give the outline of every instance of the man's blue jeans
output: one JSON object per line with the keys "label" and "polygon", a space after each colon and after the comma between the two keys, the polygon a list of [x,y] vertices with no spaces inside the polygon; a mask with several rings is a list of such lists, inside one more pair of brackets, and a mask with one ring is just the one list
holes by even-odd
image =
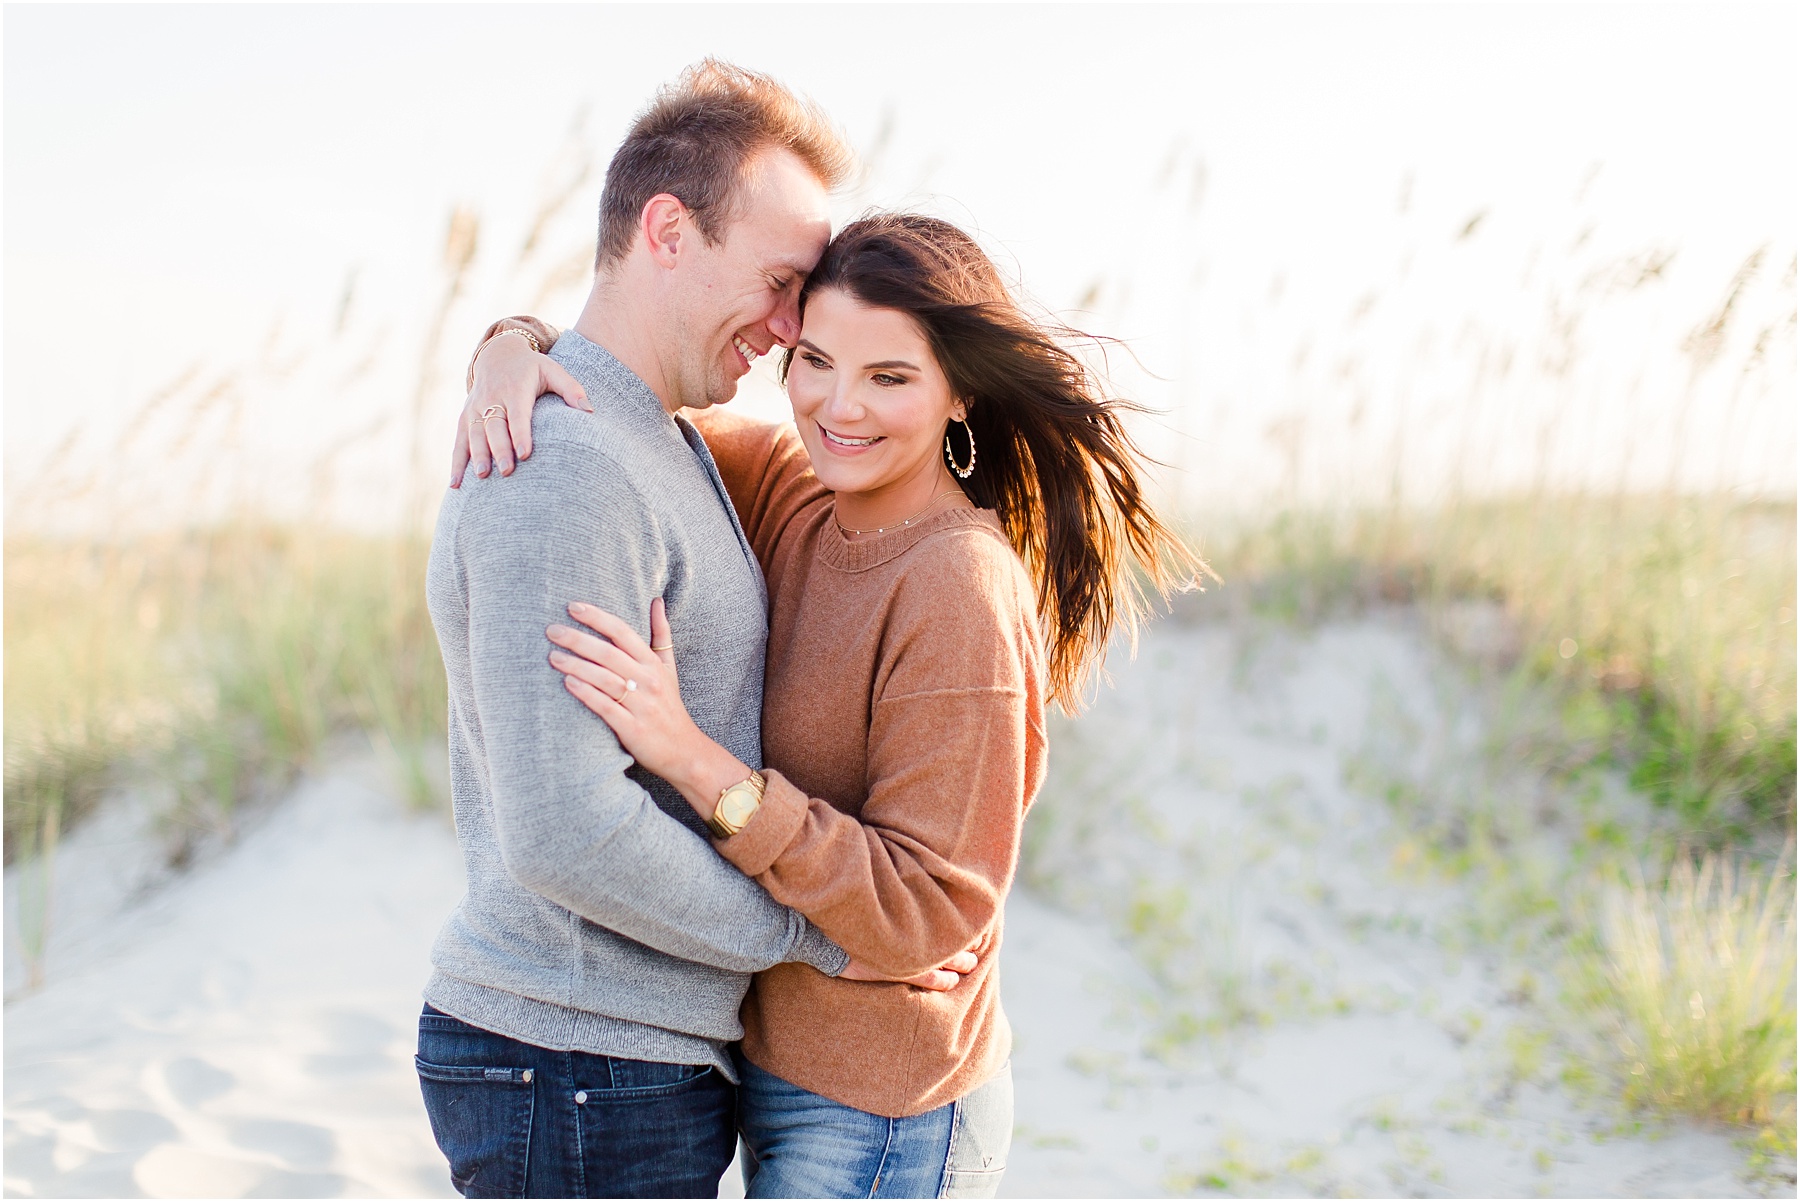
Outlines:
{"label": "man's blue jeans", "polygon": [[749,1198],[993,1198],[1005,1169],[1013,1129],[1013,1095],[1010,1065],[965,1097],[920,1115],[896,1119],[870,1114],[827,1099],[759,1069],[740,1056],[740,1124],[745,1146],[746,1193]]}
{"label": "man's blue jeans", "polygon": [[435,1138],[449,1163],[453,1186],[469,1198],[712,1198],[734,1152],[736,1088],[711,1066],[664,1064],[542,1048],[468,1025],[427,1005],[421,1015],[416,1066]]}

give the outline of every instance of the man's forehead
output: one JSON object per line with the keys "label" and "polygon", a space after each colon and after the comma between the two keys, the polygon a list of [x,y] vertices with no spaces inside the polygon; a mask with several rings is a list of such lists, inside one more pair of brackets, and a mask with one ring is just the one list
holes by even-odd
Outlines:
{"label": "man's forehead", "polygon": [[756,156],[748,179],[749,203],[744,216],[760,227],[762,232],[788,244],[768,246],[767,255],[787,258],[780,265],[799,270],[810,270],[830,235],[829,191],[796,155],[784,148],[772,148]]}

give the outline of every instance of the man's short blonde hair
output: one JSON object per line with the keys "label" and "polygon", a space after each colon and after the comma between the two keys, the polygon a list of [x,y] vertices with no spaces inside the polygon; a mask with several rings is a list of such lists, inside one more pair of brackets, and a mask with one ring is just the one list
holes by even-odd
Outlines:
{"label": "man's short blonde hair", "polygon": [[765,149],[780,148],[793,152],[828,189],[842,185],[854,165],[854,152],[816,103],[795,94],[770,77],[710,57],[686,69],[674,82],[662,88],[634,124],[609,164],[600,206],[597,267],[623,259],[633,246],[642,209],[652,197],[666,192],[683,201],[707,241],[716,244],[739,213],[750,162]]}

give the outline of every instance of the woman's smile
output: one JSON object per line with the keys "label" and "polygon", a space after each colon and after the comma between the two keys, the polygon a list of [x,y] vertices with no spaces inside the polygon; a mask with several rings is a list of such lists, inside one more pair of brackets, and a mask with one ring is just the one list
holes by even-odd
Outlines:
{"label": "woman's smile", "polygon": [[865,450],[885,440],[886,436],[878,435],[855,437],[835,432],[822,424],[815,422],[821,433],[824,444],[839,453],[852,454]]}

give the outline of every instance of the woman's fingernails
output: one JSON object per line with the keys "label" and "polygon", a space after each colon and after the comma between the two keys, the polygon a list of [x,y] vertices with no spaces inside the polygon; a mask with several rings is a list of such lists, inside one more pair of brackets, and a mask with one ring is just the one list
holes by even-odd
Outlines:
{"label": "woman's fingernails", "polygon": [[552,624],[546,628],[548,636],[552,638],[556,638],[565,637],[573,633],[570,629],[559,624]]}
{"label": "woman's fingernails", "polygon": [[588,612],[592,609],[588,604],[580,602],[574,602],[567,607],[572,614],[584,613]]}

